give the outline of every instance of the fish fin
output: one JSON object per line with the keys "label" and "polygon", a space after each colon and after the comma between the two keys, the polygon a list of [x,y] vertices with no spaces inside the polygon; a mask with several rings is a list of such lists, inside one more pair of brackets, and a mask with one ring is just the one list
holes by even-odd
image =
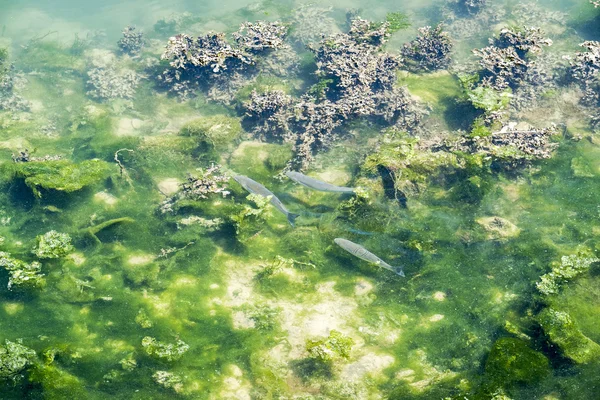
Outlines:
{"label": "fish fin", "polygon": [[295,221],[299,214],[289,213],[287,215],[287,219],[291,226],[294,227],[295,227]]}
{"label": "fish fin", "polygon": [[398,266],[396,267],[394,267],[395,272],[398,276],[405,277],[405,274],[402,267]]}

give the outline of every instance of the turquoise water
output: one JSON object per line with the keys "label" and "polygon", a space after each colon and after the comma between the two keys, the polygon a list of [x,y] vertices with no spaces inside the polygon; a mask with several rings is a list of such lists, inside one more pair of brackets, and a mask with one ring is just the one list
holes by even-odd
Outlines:
{"label": "turquoise water", "polygon": [[[583,40],[598,40],[598,10],[586,1],[487,4],[471,15],[463,15],[446,2],[335,1],[309,5],[298,2],[198,2],[110,1],[95,5],[63,0],[49,4],[33,0],[0,5],[0,82],[11,82],[0,87],[0,239],[0,398],[102,399],[106,398],[285,399],[594,399],[599,389],[600,330],[599,219],[600,143],[593,125],[598,103],[585,103],[581,83],[569,78],[567,55],[574,59]],[[334,73],[319,73],[318,54],[305,46],[322,47],[349,30],[347,11],[371,21],[368,29],[378,30],[398,12],[411,24],[391,31],[382,48],[365,39],[371,55],[396,54],[419,33],[417,28],[442,22],[454,45],[448,62],[433,71],[416,68],[409,61],[394,68],[387,64],[392,83],[357,86],[367,102],[383,94],[401,93],[407,121],[419,114],[419,121],[403,125],[372,111],[334,117],[335,129],[313,134],[327,145],[305,141],[325,116],[308,125],[300,104],[340,104],[347,98]],[[182,33],[195,37],[217,30],[237,49],[232,35],[244,21],[283,21],[286,34],[281,49],[245,52],[257,65],[241,66],[228,59],[227,69],[218,73],[187,64],[181,79],[191,87],[186,96],[157,76],[174,68],[161,58],[170,37]],[[523,57],[549,72],[501,90],[480,86],[485,73],[470,50],[483,47],[505,27],[517,29],[538,26],[553,44]],[[297,106],[284,115],[293,141],[260,127],[271,122],[249,110],[255,95],[275,91]],[[549,152],[538,158],[516,146],[485,143],[513,129],[517,138],[557,125],[535,148]],[[297,218],[294,226],[264,197],[252,196],[230,177],[240,173],[267,187]],[[290,181],[283,172],[291,168],[331,184],[359,188],[354,195],[314,191]],[[404,278],[347,253],[332,241],[340,237],[356,242],[390,265],[403,267]],[[117,44],[128,24],[145,33],[142,50],[127,55]],[[196,190],[202,179],[213,182],[208,191]],[[482,137],[480,148],[471,142]]]}

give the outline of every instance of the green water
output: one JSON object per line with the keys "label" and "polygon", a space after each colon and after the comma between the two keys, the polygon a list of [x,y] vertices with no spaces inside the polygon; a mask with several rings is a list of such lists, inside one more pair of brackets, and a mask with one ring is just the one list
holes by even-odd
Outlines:
{"label": "green water", "polygon": [[[292,156],[291,145],[264,142],[251,135],[241,107],[253,90],[280,89],[297,98],[316,82],[313,55],[300,48],[298,72],[283,76],[264,74],[238,89],[232,102],[219,102],[200,90],[188,101],[169,94],[157,83],[158,61],[170,35],[183,32],[197,36],[212,30],[232,33],[245,21],[282,20],[298,31],[291,16],[303,3],[292,1],[104,1],[96,4],[62,0],[51,3],[34,1],[0,2],[0,49],[5,49],[21,84],[13,90],[31,104],[26,111],[0,110],[0,250],[25,263],[40,262],[44,282],[38,287],[9,285],[10,272],[0,267],[0,343],[17,342],[34,351],[13,375],[3,346],[0,350],[0,399],[169,399],[595,399],[600,389],[600,268],[596,261],[574,278],[565,279],[557,293],[543,295],[536,285],[543,275],[561,266],[561,256],[600,257],[600,141],[589,123],[590,108],[580,108],[574,84],[547,88],[538,103],[511,113],[509,119],[542,128],[553,122],[560,125],[553,156],[516,169],[495,169],[473,156],[446,163],[419,149],[407,151],[410,135],[358,119],[346,124],[343,135],[330,149],[318,152],[306,173],[333,184],[363,187],[365,195],[355,196],[313,191],[278,176]],[[422,141],[469,132],[479,111],[466,102],[455,67],[475,63],[470,50],[482,46],[503,27],[537,23],[554,42],[544,54],[573,56],[582,40],[599,40],[598,13],[586,0],[533,2],[525,15],[517,2],[495,3],[503,16],[467,37],[456,37],[451,72],[409,73],[399,68],[397,85],[405,85],[428,111],[418,135]],[[258,207],[232,178],[227,184],[229,195],[182,201],[172,213],[161,213],[159,207],[188,177],[219,162],[226,174],[243,174],[267,186],[298,218],[293,228],[273,206]],[[317,7],[336,24],[330,33],[347,32],[346,11],[357,8],[363,18],[381,22],[389,12],[404,12],[412,25],[392,35],[384,50],[395,53],[416,36],[418,27],[446,20],[440,11],[443,1],[409,2],[323,1]],[[132,99],[97,99],[89,94],[88,71],[108,61],[142,76]],[[333,244],[338,236],[357,242],[390,264],[404,267],[405,279],[354,257]],[[52,230],[70,235],[73,247],[66,256],[42,259],[32,252],[41,235]],[[116,45],[126,24],[145,31],[146,45],[138,57],[121,56]],[[397,187],[406,194],[405,204],[387,195],[378,165],[401,165]],[[343,350],[317,357],[310,343],[325,346],[340,332]],[[27,148],[33,157],[61,156],[64,161],[14,162],[11,158]],[[571,323],[545,324],[543,316],[551,310],[568,313]],[[198,134],[214,128],[225,136],[203,141]],[[175,32],[161,28],[159,21],[174,21]],[[509,223],[494,231],[493,216]],[[203,226],[197,219],[216,220],[217,227]]]}

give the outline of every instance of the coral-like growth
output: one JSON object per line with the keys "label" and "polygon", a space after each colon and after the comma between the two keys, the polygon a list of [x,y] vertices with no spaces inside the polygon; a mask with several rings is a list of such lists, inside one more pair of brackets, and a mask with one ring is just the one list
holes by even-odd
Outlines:
{"label": "coral-like growth", "polygon": [[13,342],[6,340],[4,346],[0,346],[0,380],[11,380],[15,382],[23,378],[23,374],[37,359],[35,351],[23,345],[21,340]]}
{"label": "coral-like growth", "polygon": [[252,93],[250,101],[245,104],[248,121],[254,124],[254,131],[257,136],[291,143],[297,156],[293,162],[297,168],[306,168],[318,149],[327,148],[339,138],[338,128],[350,120],[362,117],[369,117],[380,123],[399,126],[404,129],[412,129],[419,123],[420,115],[405,88],[394,87],[396,77],[395,70],[401,65],[398,57],[380,51],[388,36],[388,23],[377,24],[358,18],[353,20],[348,33],[335,35],[322,40],[319,45],[310,47],[316,58],[317,68],[316,75],[322,79],[293,105],[290,98],[280,92]]}
{"label": "coral-like growth", "polygon": [[8,62],[8,52],[4,49],[0,48],[0,110],[17,111],[25,111],[29,109],[29,102],[24,99],[14,92],[14,89],[22,86],[22,79],[14,73],[14,66]]}
{"label": "coral-like growth", "polygon": [[453,45],[452,41],[447,33],[445,33],[441,24],[434,28],[430,26],[419,28],[419,33],[416,39],[404,45],[402,50],[402,54],[408,67],[415,69],[433,70],[440,69],[447,67],[450,62],[450,55]]}
{"label": "coral-like growth", "polygon": [[283,40],[287,33],[287,27],[279,22],[271,22],[258,21],[254,23],[250,22],[243,23],[238,31],[233,34],[233,36],[239,46],[247,50],[247,51],[258,52],[268,49],[276,49],[282,47],[284,43]]}
{"label": "coral-like growth", "polygon": [[95,68],[87,72],[89,78],[87,82],[90,89],[87,94],[96,99],[101,100],[107,100],[119,98],[130,99],[134,97],[136,89],[141,79],[139,75],[133,71],[129,70],[118,72],[113,68]]}
{"label": "coral-like growth", "polygon": [[36,244],[32,251],[38,258],[45,259],[49,259],[60,258],[65,256],[74,250],[74,248],[71,244],[71,237],[67,234],[52,230],[42,235],[36,237]]}
{"label": "coral-like growth", "polygon": [[181,393],[183,391],[183,387],[182,378],[179,376],[174,374],[167,371],[156,371],[152,376],[153,380],[158,384],[163,387],[167,389],[171,389],[177,393]]}
{"label": "coral-like growth", "polygon": [[0,252],[0,266],[6,269],[9,273],[8,290],[12,289],[13,287],[24,288],[31,288],[31,289],[43,287],[45,285],[44,274],[41,273],[41,264],[37,262],[33,262],[29,264],[11,257],[9,253],[4,252]]}
{"label": "coral-like growth", "polygon": [[584,92],[583,100],[586,104],[594,106],[600,104],[600,83],[598,79],[600,68],[600,42],[596,41],[585,41],[580,45],[588,50],[584,52],[578,52],[575,56],[575,58],[570,60],[570,75],[580,86]]}
{"label": "coral-like growth", "polygon": [[162,360],[171,362],[180,359],[183,355],[183,354],[189,350],[189,345],[179,339],[177,339],[176,343],[166,343],[160,342],[154,338],[147,336],[142,339],[142,346],[145,352],[150,356]]}
{"label": "coral-like growth", "polygon": [[145,43],[143,32],[139,31],[136,31],[136,27],[128,26],[122,31],[123,37],[119,40],[118,45],[122,52],[134,56],[139,55]]}
{"label": "coral-like growth", "polygon": [[510,87],[514,89],[524,83],[527,74],[534,66],[534,62],[529,60],[529,55],[541,52],[542,46],[550,46],[553,41],[543,38],[543,34],[539,28],[527,28],[519,30],[512,30],[505,27],[497,38],[490,39],[490,46],[480,49],[473,50],[474,54],[482,59],[479,62],[482,68],[483,80],[482,84],[493,88],[500,91]]}
{"label": "coral-like growth", "polygon": [[599,258],[580,255],[571,255],[569,256],[563,256],[559,265],[554,266],[550,272],[541,276],[540,281],[536,283],[536,287],[542,294],[547,295],[558,293],[561,285],[573,279],[588,270],[593,263],[600,262]]}

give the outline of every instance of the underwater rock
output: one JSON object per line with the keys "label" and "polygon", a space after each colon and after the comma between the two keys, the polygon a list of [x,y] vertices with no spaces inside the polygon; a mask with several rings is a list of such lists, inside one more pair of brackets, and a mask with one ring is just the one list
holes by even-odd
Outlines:
{"label": "underwater rock", "polygon": [[597,361],[600,357],[600,345],[593,341],[582,333],[568,313],[563,311],[559,311],[552,308],[546,308],[538,315],[537,319],[549,341],[558,347],[564,356],[569,358],[579,364],[584,364]]}
{"label": "underwater rock", "polygon": [[433,28],[430,26],[419,28],[419,33],[416,39],[404,45],[401,53],[404,58],[405,65],[411,69],[428,71],[446,68],[450,62],[450,55],[453,45],[448,33],[442,31],[443,27],[441,24]]}
{"label": "underwater rock", "polygon": [[487,358],[485,366],[485,378],[492,387],[508,387],[516,383],[533,383],[541,380],[550,373],[550,367],[548,359],[541,353],[530,348],[527,342],[520,339],[508,337],[504,337],[496,340]]}
{"label": "underwater rock", "polygon": [[76,164],[66,160],[35,161],[11,164],[11,167],[14,177],[24,179],[26,185],[30,187],[36,196],[41,197],[40,189],[61,191],[69,193],[77,191],[85,187],[96,183],[107,177],[112,169],[111,165],[104,161],[95,159],[93,160],[86,160]]}
{"label": "underwater rock", "polygon": [[476,221],[487,233],[487,240],[507,240],[516,237],[520,234],[520,229],[515,225],[511,222],[506,219],[499,217],[496,216],[492,217],[484,217],[476,219]]}
{"label": "underwater rock", "polygon": [[118,46],[122,52],[134,56],[139,55],[145,43],[143,32],[139,31],[136,31],[136,28],[132,26],[126,26],[122,32],[123,37],[118,41]]}

